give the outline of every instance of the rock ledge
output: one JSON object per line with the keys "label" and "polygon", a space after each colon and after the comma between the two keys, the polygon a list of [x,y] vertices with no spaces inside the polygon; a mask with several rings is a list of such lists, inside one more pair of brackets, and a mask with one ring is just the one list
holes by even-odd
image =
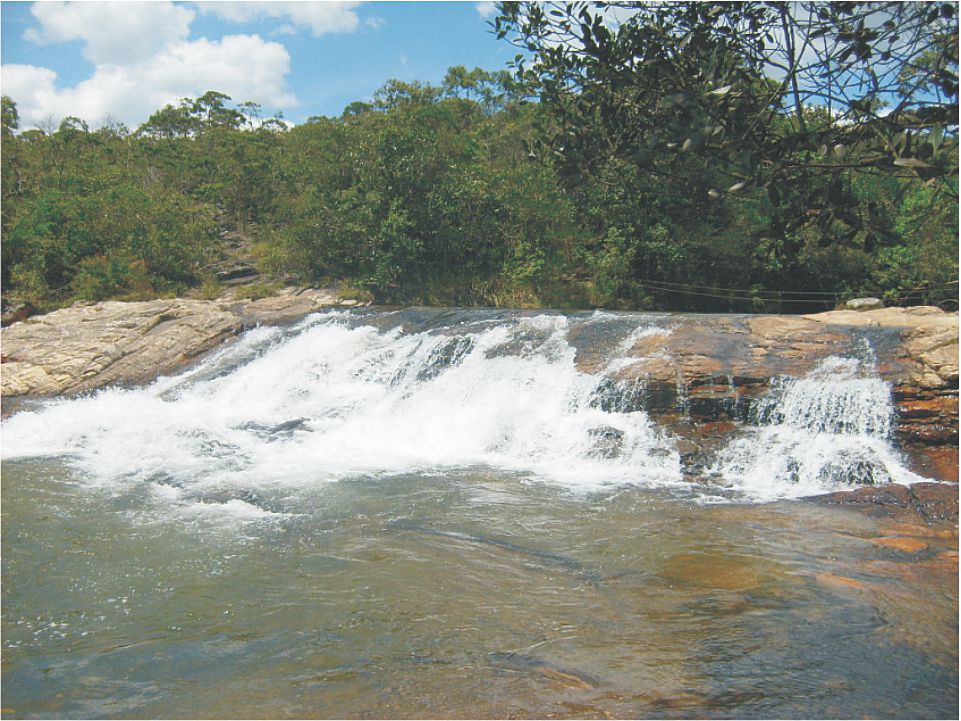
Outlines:
{"label": "rock ledge", "polygon": [[115,384],[132,384],[148,382],[160,375],[175,371],[184,364],[246,328],[261,324],[284,324],[325,307],[358,305],[358,301],[342,299],[335,290],[290,287],[273,296],[252,301],[171,299],[140,302],[109,301],[93,304],[79,304],[14,323],[2,330],[2,366],[0,370],[0,392],[5,396],[73,394]]}

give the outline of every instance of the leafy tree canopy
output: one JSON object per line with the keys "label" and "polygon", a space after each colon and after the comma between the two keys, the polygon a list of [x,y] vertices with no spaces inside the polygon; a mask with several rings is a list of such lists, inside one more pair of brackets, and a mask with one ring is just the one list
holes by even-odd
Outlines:
{"label": "leafy tree canopy", "polygon": [[[502,2],[494,30],[531,54],[531,60],[518,56],[519,75],[537,90],[553,121],[545,135],[546,144],[567,176],[577,181],[583,173],[594,174],[613,159],[632,164],[662,182],[675,182],[678,191],[705,194],[712,200],[756,188],[766,188],[775,207],[794,195],[793,224],[817,222],[826,227],[851,215],[839,180],[855,173],[912,175],[952,190],[957,173],[958,31],[955,3],[847,2],[616,2],[534,3]],[[692,156],[719,170],[707,188],[682,170]],[[863,229],[863,221],[847,217],[852,233]]]}

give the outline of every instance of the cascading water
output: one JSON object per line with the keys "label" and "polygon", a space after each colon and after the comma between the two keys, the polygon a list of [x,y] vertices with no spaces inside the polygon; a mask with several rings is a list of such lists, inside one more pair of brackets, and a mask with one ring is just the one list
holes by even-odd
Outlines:
{"label": "cascading water", "polygon": [[[406,334],[398,327],[381,331],[342,312],[312,317],[290,330],[258,329],[185,376],[161,380],[144,390],[109,390],[87,398],[57,402],[37,413],[20,413],[4,425],[4,456],[70,454],[83,472],[103,482],[148,482],[167,499],[192,498],[211,489],[311,484],[350,476],[486,466],[585,489],[623,482],[655,485],[680,483],[679,457],[669,440],[661,436],[644,411],[610,412],[598,408],[593,394],[599,379],[575,370],[574,349],[565,339],[571,321],[564,317],[543,315],[506,322],[482,321]],[[238,498],[231,498],[233,511],[249,511]]]}
{"label": "cascading water", "polygon": [[890,385],[877,377],[872,359],[828,357],[803,378],[778,378],[767,397],[753,409],[754,428],[748,435],[732,442],[720,453],[714,472],[727,483],[756,499],[805,496],[858,484],[876,484],[890,482],[911,483],[922,479],[905,468],[890,443],[893,415]]}
{"label": "cascading water", "polygon": [[[557,315],[514,317],[461,314],[452,322],[440,317],[404,330],[401,314],[333,312],[309,317],[288,330],[257,328],[189,372],[138,390],[107,390],[85,398],[55,401],[37,412],[21,412],[4,423],[3,457],[66,455],[88,481],[125,486],[146,484],[160,501],[203,511],[217,510],[257,518],[274,513],[270,505],[249,502],[267,489],[307,487],[342,478],[397,473],[448,471],[482,467],[587,491],[620,485],[694,489],[684,478],[675,439],[651,422],[634,385],[626,391],[610,378],[638,360],[629,355],[638,339],[671,332],[654,321],[602,313],[580,318]],[[720,452],[707,498],[720,486],[733,489],[738,496],[764,500],[814,494],[853,483],[916,480],[900,464],[888,441],[892,414],[889,387],[875,375],[869,362],[831,357],[805,378],[781,380],[755,410],[756,426]],[[576,330],[607,346],[597,373],[579,372],[570,335]]]}

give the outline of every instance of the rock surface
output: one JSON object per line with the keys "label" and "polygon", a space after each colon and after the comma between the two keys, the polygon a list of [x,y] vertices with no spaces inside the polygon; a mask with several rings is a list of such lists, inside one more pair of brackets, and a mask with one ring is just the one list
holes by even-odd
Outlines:
{"label": "rock surface", "polygon": [[159,375],[171,372],[244,329],[260,324],[280,324],[293,321],[321,308],[343,303],[335,291],[288,288],[274,296],[252,301],[236,301],[226,298],[214,301],[179,299],[138,302],[105,302],[94,304],[79,304],[12,324],[2,330],[2,366],[0,370],[0,387],[3,396],[71,394],[114,384],[132,384],[150,381]]}
{"label": "rock surface", "polygon": [[845,308],[850,310],[861,311],[878,309],[883,307],[883,303],[880,298],[868,297],[851,299],[845,304]]}
{"label": "rock surface", "polygon": [[935,522],[958,520],[958,486],[954,484],[921,482],[908,486],[890,484],[873,487],[864,487],[851,491],[840,491],[811,498],[812,502],[828,505],[839,505],[859,509],[875,517],[900,518],[914,521]]}
{"label": "rock surface", "polygon": [[[622,390],[628,388],[636,402],[670,422],[679,414],[701,422],[730,420],[745,421],[753,400],[765,394],[772,379],[780,375],[801,376],[815,368],[824,358],[833,355],[874,355],[881,378],[893,384],[898,417],[896,429],[902,443],[931,447],[952,444],[957,448],[958,430],[958,314],[924,306],[911,308],[888,308],[864,311],[842,310],[804,316],[744,315],[686,316],[669,320],[670,334],[652,334],[637,341],[630,354],[638,359],[615,374]],[[595,358],[585,356],[578,361],[582,371],[595,372],[601,369]],[[933,463],[943,470],[945,462]]]}

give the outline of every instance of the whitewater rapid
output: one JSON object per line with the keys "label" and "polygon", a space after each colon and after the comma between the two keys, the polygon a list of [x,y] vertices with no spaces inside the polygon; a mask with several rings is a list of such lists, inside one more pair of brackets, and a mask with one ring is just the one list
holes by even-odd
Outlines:
{"label": "whitewater rapid", "polygon": [[[525,481],[548,482],[580,493],[625,486],[690,489],[676,439],[640,407],[599,402],[609,376],[635,362],[630,352],[639,338],[670,333],[670,328],[638,316],[633,326],[620,315],[598,313],[587,319],[550,314],[465,320],[409,330],[383,312],[367,315],[336,311],[313,315],[289,328],[254,328],[194,368],[139,389],[108,389],[80,398],[54,400],[6,419],[2,426],[2,459],[62,456],[87,483],[107,487],[145,486],[161,502],[182,503],[206,493],[202,506],[256,518],[266,511],[245,499],[258,490],[313,487],[345,479],[403,473],[444,473],[484,467]],[[720,452],[705,478],[704,497],[765,500],[814,494],[865,481],[916,481],[890,442],[893,411],[890,386],[878,378],[870,362],[859,358],[829,358],[805,378],[780,380],[754,410],[751,422]],[[569,336],[574,323],[608,325],[615,336],[599,374],[579,371]],[[244,490],[211,504],[211,491]]]}

